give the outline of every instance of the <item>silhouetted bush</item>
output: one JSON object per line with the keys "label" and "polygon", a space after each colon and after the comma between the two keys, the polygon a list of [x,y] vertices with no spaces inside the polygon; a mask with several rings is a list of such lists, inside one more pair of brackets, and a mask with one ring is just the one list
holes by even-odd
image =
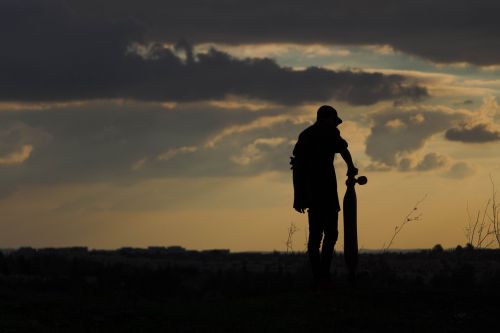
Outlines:
{"label": "silhouetted bush", "polygon": [[444,250],[441,244],[438,244],[434,245],[431,251],[435,254],[439,254],[444,252]]}

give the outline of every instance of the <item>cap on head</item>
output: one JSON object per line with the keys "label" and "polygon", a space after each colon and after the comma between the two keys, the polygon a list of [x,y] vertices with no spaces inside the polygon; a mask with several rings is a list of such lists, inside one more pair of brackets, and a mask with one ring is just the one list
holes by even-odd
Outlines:
{"label": "cap on head", "polygon": [[323,105],[318,109],[317,114],[317,122],[321,122],[332,119],[336,122],[336,126],[342,123],[342,121],[338,116],[337,111],[331,106],[327,105]]}

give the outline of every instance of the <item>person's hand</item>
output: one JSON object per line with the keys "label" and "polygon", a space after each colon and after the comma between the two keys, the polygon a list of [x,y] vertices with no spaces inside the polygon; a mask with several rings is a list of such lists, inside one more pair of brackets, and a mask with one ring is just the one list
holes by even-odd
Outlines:
{"label": "person's hand", "polygon": [[358,169],[356,167],[352,167],[348,169],[347,173],[347,177],[353,177],[357,175],[358,173]]}
{"label": "person's hand", "polygon": [[300,213],[304,214],[306,212],[306,208],[304,208],[294,207],[295,210]]}

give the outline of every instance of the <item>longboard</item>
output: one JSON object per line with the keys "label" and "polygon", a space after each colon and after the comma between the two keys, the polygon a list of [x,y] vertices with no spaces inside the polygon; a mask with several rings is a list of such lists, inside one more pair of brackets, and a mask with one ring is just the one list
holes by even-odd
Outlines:
{"label": "longboard", "polygon": [[358,258],[357,226],[357,199],[355,189],[355,184],[363,185],[367,183],[367,177],[361,176],[357,178],[353,177],[349,177],[346,182],[347,187],[343,202],[344,237],[344,255],[345,261],[349,274],[349,279],[353,282],[355,281]]}

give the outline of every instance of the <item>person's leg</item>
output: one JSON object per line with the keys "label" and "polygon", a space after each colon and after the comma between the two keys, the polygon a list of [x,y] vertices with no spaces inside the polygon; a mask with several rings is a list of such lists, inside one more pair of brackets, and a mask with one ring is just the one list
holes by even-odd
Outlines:
{"label": "person's leg", "polygon": [[308,247],[308,254],[309,258],[314,279],[317,281],[319,281],[321,275],[321,271],[320,246],[323,234],[322,216],[321,212],[316,209],[310,208],[308,211],[309,228]]}
{"label": "person's leg", "polygon": [[334,251],[334,247],[338,238],[338,212],[330,210],[323,213],[324,236],[321,251],[320,270],[323,277],[328,279],[330,275],[330,268],[333,255]]}

